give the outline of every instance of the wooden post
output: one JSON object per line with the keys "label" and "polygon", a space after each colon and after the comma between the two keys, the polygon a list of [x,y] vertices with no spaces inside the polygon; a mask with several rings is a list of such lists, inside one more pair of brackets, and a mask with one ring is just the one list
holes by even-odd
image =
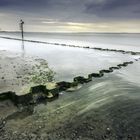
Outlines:
{"label": "wooden post", "polygon": [[23,26],[24,22],[21,18],[20,23],[20,28],[22,37],[22,41],[24,41],[24,35]]}
{"label": "wooden post", "polygon": [[24,49],[24,32],[23,28],[24,22],[21,18],[20,23],[20,27],[22,40],[22,46],[21,44],[22,48],[22,52],[23,52],[22,56],[24,57],[25,50]]}

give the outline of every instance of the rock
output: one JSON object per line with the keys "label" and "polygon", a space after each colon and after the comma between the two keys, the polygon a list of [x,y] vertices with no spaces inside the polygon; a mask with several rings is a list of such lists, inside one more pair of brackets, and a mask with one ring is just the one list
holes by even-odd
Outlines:
{"label": "rock", "polygon": [[109,127],[105,130],[108,132],[105,133],[110,134],[111,133],[111,129]]}
{"label": "rock", "polygon": [[110,128],[107,128],[107,131],[110,131]]}
{"label": "rock", "polygon": [[131,55],[136,55],[136,53],[135,52],[131,52]]}
{"label": "rock", "polygon": [[89,79],[91,77],[101,77],[105,74],[101,73],[93,73],[88,75]]}
{"label": "rock", "polygon": [[82,84],[87,83],[87,79],[81,76],[76,77],[74,78],[74,82],[79,82],[77,83]]}
{"label": "rock", "polygon": [[21,76],[17,76],[18,79],[23,77]]}
{"label": "rock", "polygon": [[114,69],[119,69],[119,67],[111,67],[108,69],[112,70],[110,69],[114,70],[112,69],[116,70]]}
{"label": "rock", "polygon": [[109,73],[113,71],[110,70],[101,70],[98,72],[102,74],[105,73]]}
{"label": "rock", "polygon": [[52,101],[58,98],[59,96],[59,88],[55,88],[50,90],[49,89],[47,97],[47,101]]}
{"label": "rock", "polygon": [[45,93],[49,91],[45,88],[47,87],[43,85],[39,85],[37,86],[31,87],[30,92],[33,94],[40,93],[42,93],[40,92]]}
{"label": "rock", "polygon": [[34,87],[33,88],[32,86],[29,93],[24,95],[19,96],[17,95],[13,92],[8,92],[0,94],[0,101],[7,100],[11,100],[14,104],[14,105],[18,106],[22,105],[24,106],[28,106],[33,104],[37,104],[48,101],[51,101],[57,98],[58,98],[59,94],[59,88],[55,88],[50,90],[46,89],[46,86],[40,85]]}
{"label": "rock", "polygon": [[6,123],[7,122],[1,119],[0,122],[0,130],[3,129]]}
{"label": "rock", "polygon": [[59,91],[64,91],[69,88],[71,87],[71,83],[69,82],[61,81],[63,82],[56,83],[58,88],[59,88]]}

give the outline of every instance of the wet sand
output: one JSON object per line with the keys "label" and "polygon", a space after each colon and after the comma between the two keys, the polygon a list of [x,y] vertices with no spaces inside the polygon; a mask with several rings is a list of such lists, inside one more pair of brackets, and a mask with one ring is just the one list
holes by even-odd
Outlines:
{"label": "wet sand", "polygon": [[[35,81],[35,79],[33,82],[32,78],[39,76],[39,72],[43,72],[45,73],[52,72],[52,79],[53,77],[53,73],[48,67],[48,65],[46,61],[42,59],[40,59],[36,57],[23,56],[23,55],[19,53],[15,53],[8,51],[0,51],[0,93],[2,93],[10,91],[14,92],[18,95],[21,95],[29,93],[30,87],[40,84],[41,85],[43,81],[42,81],[38,79]],[[48,82],[46,78],[45,80],[46,84]],[[40,77],[42,78],[41,75]],[[38,84],[37,81],[37,80],[38,80]]]}

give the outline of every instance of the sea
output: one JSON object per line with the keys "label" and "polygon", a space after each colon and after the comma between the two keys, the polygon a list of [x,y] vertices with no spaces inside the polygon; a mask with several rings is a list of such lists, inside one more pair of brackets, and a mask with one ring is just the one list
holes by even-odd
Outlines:
{"label": "sea", "polygon": [[[23,53],[24,53],[24,55],[32,56],[42,58],[47,60],[49,67],[55,71],[56,75],[55,79],[58,81],[64,81],[62,80],[71,81],[73,77],[81,75],[86,76],[90,73],[96,72],[102,69],[108,68],[108,67],[117,65],[118,64],[124,61],[131,60],[133,56],[129,55],[124,55],[119,53],[90,50],[83,49],[77,48],[73,48],[62,46],[58,46],[54,45],[37,43],[29,42],[24,42],[24,49],[23,51],[22,43],[21,41],[13,40],[9,40],[0,38],[0,49],[9,50],[14,52]],[[118,49],[130,51],[140,51],[140,34],[130,34],[108,33],[95,33],[40,33],[26,33],[26,31],[23,38],[27,40],[44,41],[42,42],[56,43],[70,45],[86,46],[93,47],[105,48],[114,49]],[[20,32],[7,32],[5,33],[0,33],[0,36],[16,38],[21,38],[21,36]]]}
{"label": "sea", "polygon": [[[128,133],[138,135],[140,126],[140,103],[140,61],[136,61],[132,64],[119,70],[115,70],[114,72],[109,74],[105,74],[103,78],[94,78],[92,82],[84,85],[79,89],[71,93],[63,92],[60,95],[59,100],[53,103],[50,103],[49,107],[53,110],[63,110],[60,116],[65,114],[65,118],[63,118],[63,122],[67,117],[67,119],[78,118],[79,123],[84,120],[84,116],[93,117],[95,114],[94,110],[101,112],[98,115],[106,118],[102,118],[108,120],[108,126],[112,128],[116,133],[116,135],[124,135]],[[123,54],[116,52],[109,52],[97,50],[91,50],[80,48],[74,48],[63,46],[58,46],[49,44],[45,44],[29,42],[24,42],[24,50],[21,41],[4,39],[0,37],[0,50],[8,50],[12,52],[21,53],[25,55],[39,58],[47,60],[49,67],[56,73],[55,77],[56,81],[72,81],[74,77],[79,76],[86,76],[91,73],[97,72],[102,69],[106,69],[112,66],[112,67],[127,61],[133,61],[138,58],[140,58],[140,55]],[[24,38],[28,40],[43,41],[43,42],[56,43],[71,45],[86,46],[104,48],[115,49],[119,49],[129,51],[135,51],[140,52],[140,34],[118,33],[25,33]],[[0,33],[0,36],[10,37],[17,38],[21,38],[21,34],[17,32],[10,32],[6,33]],[[74,123],[78,126],[79,124]]]}

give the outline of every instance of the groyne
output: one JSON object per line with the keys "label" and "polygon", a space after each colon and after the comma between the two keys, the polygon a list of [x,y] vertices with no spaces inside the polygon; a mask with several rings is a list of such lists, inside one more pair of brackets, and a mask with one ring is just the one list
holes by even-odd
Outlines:
{"label": "groyne", "polygon": [[[63,81],[56,83],[56,87],[50,90],[47,89],[46,86],[42,85],[35,86],[30,88],[30,92],[24,95],[19,96],[15,93],[11,91],[9,91],[5,93],[1,93],[0,96],[0,101],[9,100],[10,100],[15,104],[13,105],[20,106],[24,106],[35,105],[40,103],[52,101],[58,98],[59,97],[59,93],[63,91],[67,91],[68,89],[78,87],[76,86],[81,85],[92,81],[94,77],[95,78],[99,78],[103,77],[105,73],[111,73],[115,70],[117,70],[127,66],[134,63],[134,61],[130,61],[128,62],[124,62],[114,67],[110,67],[107,69],[103,69],[101,70],[97,73],[90,73],[87,78],[82,76],[78,76],[73,78],[73,82],[69,82]],[[136,61],[140,60],[140,57],[139,59],[135,59],[135,61]]]}
{"label": "groyne", "polygon": [[[74,45],[67,44],[57,43],[46,42],[44,41],[30,40],[24,39],[25,42],[39,43],[43,44],[47,44],[59,46],[71,47],[78,48],[86,49],[97,50],[103,51],[116,52],[124,54],[139,55],[140,55],[140,52],[128,51],[123,50],[111,49],[105,48],[105,49],[97,47],[84,46]],[[0,36],[0,38],[13,40],[22,41],[22,39],[14,38],[10,37],[6,37]]]}

